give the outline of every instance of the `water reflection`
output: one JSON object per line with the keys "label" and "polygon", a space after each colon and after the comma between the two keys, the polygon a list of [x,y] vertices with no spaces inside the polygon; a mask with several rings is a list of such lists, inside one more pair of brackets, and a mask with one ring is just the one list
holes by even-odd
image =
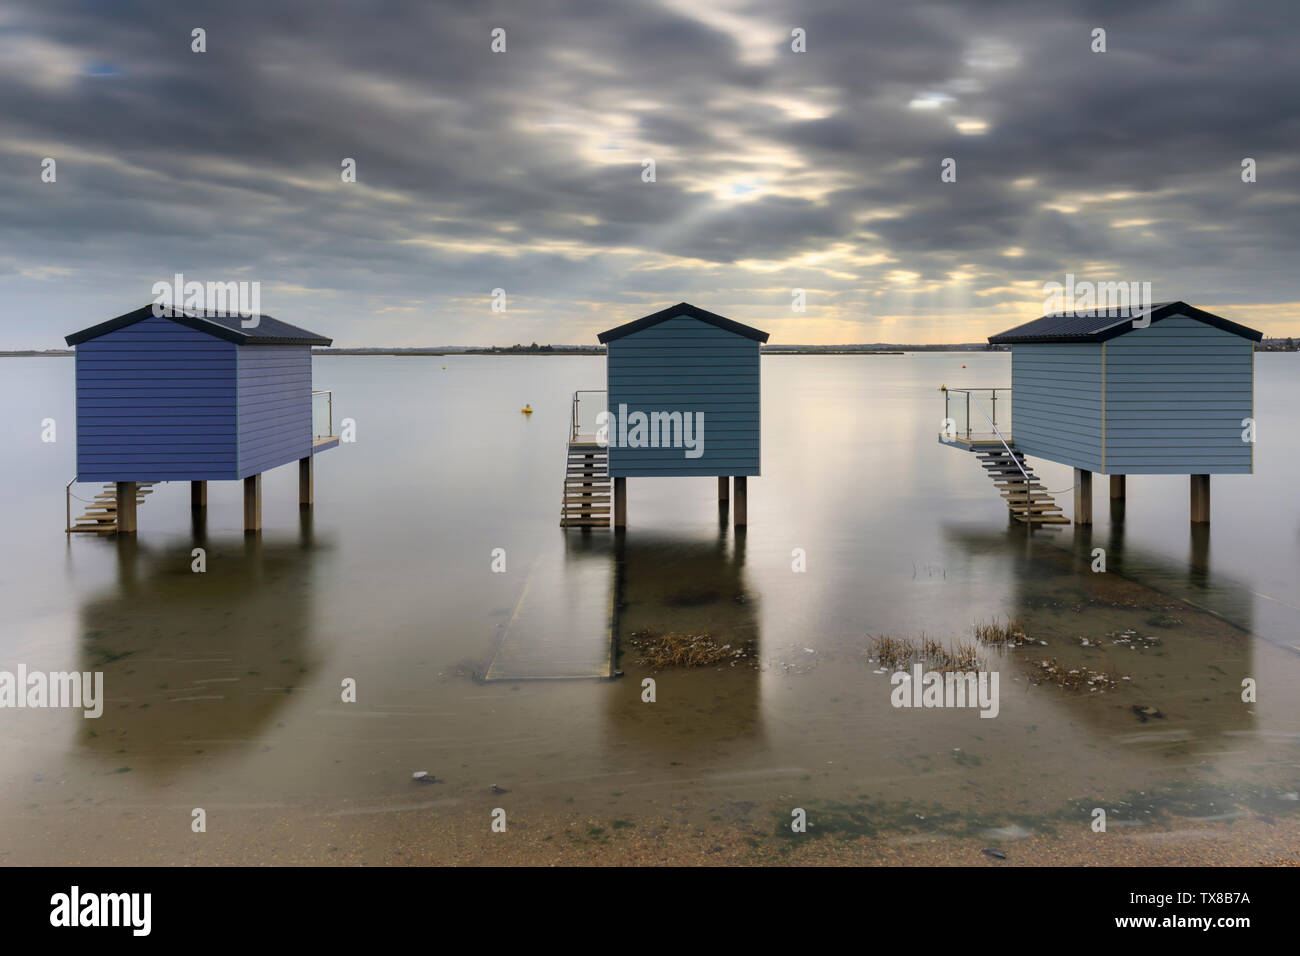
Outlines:
{"label": "water reflection", "polygon": [[[1051,692],[1045,696],[1088,725],[1122,735],[1137,734],[1133,742],[1207,742],[1224,734],[1245,733],[1257,728],[1255,711],[1240,700],[1240,681],[1255,671],[1251,590],[1241,582],[1208,572],[1208,528],[1189,528],[1190,559],[1186,566],[1126,544],[1122,523],[1113,522],[1104,536],[1093,528],[1076,525],[1072,536],[1030,537],[1020,527],[997,533],[947,526],[948,537],[978,561],[999,560],[998,579],[1010,581],[1009,605],[1023,620],[1032,645],[1015,650],[1005,658],[1024,680],[1042,680]],[[1057,689],[1041,672],[1043,659],[1055,661],[1059,674],[1073,670],[1113,675],[1119,682],[1107,706],[1098,706],[1088,685],[1078,690]],[[1212,595],[1216,607],[1231,609],[1226,616],[1191,597],[1195,594]],[[1104,550],[1105,572],[1095,571],[1103,557]]]}
{"label": "water reflection", "polygon": [[[333,546],[315,541],[307,514],[297,541],[275,541],[263,536],[209,539],[200,526],[192,542],[156,547],[138,536],[120,536],[104,543],[115,549],[116,573],[112,585],[83,601],[79,609],[79,669],[104,672],[105,709],[102,719],[78,722],[78,745],[115,768],[187,769],[199,760],[254,746],[313,672],[314,579]],[[193,548],[206,549],[206,572],[195,573]]]}
{"label": "water reflection", "polygon": [[[630,531],[615,538],[612,553],[615,577],[615,631],[626,680],[636,685],[624,693],[608,697],[610,731],[617,741],[643,750],[699,756],[704,751],[724,752],[731,742],[742,743],[749,755],[765,741],[761,696],[761,674],[756,664],[763,656],[758,597],[747,578],[745,567],[745,531],[729,538],[727,518],[721,508],[718,532],[708,536]],[[708,635],[714,643],[749,652],[731,661],[692,670],[669,668],[657,671],[643,661],[638,643],[651,635]],[[653,704],[642,702],[639,690],[646,676],[655,679],[657,699]]]}

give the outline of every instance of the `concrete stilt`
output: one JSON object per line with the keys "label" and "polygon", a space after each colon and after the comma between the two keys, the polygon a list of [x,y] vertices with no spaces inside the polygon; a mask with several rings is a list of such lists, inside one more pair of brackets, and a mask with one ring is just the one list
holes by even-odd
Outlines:
{"label": "concrete stilt", "polygon": [[1210,524],[1210,474],[1192,474],[1190,478],[1190,521],[1195,524]]}
{"label": "concrete stilt", "polygon": [[1126,475],[1110,475],[1110,500],[1124,500],[1126,497]]}
{"label": "concrete stilt", "polygon": [[137,500],[138,482],[117,482],[115,486],[116,504],[116,527],[118,533],[135,534],[137,530]]}
{"label": "concrete stilt", "polygon": [[733,496],[733,518],[735,527],[745,527],[747,523],[747,476],[736,476],[732,479],[734,483]]}
{"label": "concrete stilt", "polygon": [[1080,525],[1092,525],[1092,479],[1093,475],[1091,471],[1075,468],[1074,473],[1075,482],[1074,495],[1074,523]]}
{"label": "concrete stilt", "polygon": [[614,504],[614,518],[613,527],[618,528],[625,528],[627,523],[626,518],[626,477],[614,477],[613,482]]}
{"label": "concrete stilt", "polygon": [[262,476],[261,473],[244,478],[244,528],[246,534],[260,533],[262,526]]}
{"label": "concrete stilt", "polygon": [[314,456],[307,456],[299,460],[299,506],[311,507],[314,501]]}
{"label": "concrete stilt", "polygon": [[191,481],[191,506],[193,510],[204,510],[207,506],[207,481]]}
{"label": "concrete stilt", "polygon": [[729,488],[729,479],[725,476],[719,476],[717,480],[718,482],[718,499],[720,502],[729,500],[730,495]]}

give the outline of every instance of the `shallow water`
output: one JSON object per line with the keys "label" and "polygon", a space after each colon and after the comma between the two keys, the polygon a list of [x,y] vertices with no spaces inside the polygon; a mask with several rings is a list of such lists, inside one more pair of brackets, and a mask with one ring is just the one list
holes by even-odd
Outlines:
{"label": "shallow water", "polygon": [[[355,418],[358,440],[317,457],[315,510],[299,514],[294,467],[266,474],[261,538],[243,536],[239,483],[212,483],[206,523],[194,526],[184,484],[164,484],[140,509],[137,538],[65,537],[63,485],[74,473],[73,362],[62,358],[3,360],[5,526],[0,585],[7,625],[0,639],[0,669],[103,670],[108,703],[97,721],[73,711],[0,710],[0,851],[8,861],[43,862],[24,835],[37,831],[64,848],[58,859],[110,860],[126,854],[141,816],[187,831],[193,806],[218,816],[270,810],[286,821],[328,816],[346,829],[386,810],[470,815],[507,802],[516,815],[634,827],[672,814],[706,828],[742,824],[759,839],[775,839],[796,806],[824,831],[892,837],[935,831],[1008,842],[1045,829],[1088,827],[1090,807],[1107,807],[1114,825],[1155,826],[1164,811],[1204,819],[1287,812],[1300,785],[1300,596],[1299,436],[1289,425],[1300,355],[1258,355],[1256,475],[1213,479],[1213,526],[1190,529],[1187,478],[1132,477],[1122,517],[1096,481],[1093,529],[1019,529],[973,456],[938,444],[940,386],[1010,385],[1007,354],[922,353],[897,356],[774,356],[763,359],[763,476],[749,481],[749,529],[738,537],[719,513],[714,479],[630,479],[628,533],[562,531],[557,524],[570,392],[603,383],[603,360],[592,357],[317,357],[314,387],[335,390],[335,419]],[[870,658],[868,634],[969,641],[974,622],[1014,614],[1036,644],[985,651],[989,669],[1000,672],[1000,711],[893,709],[888,678]],[[608,642],[611,619],[623,677],[612,681],[476,681],[505,639],[543,649]],[[707,633],[722,643],[756,642],[756,660],[716,669],[647,671],[631,641],[645,632]],[[1031,683],[1045,659],[1118,677],[1111,693]],[[1072,507],[1069,469],[1033,461],[1067,513]],[[146,861],[183,862],[171,843],[143,851]],[[207,573],[190,572],[193,547],[207,549]],[[56,418],[58,442],[42,444],[40,421]],[[1258,703],[1240,701],[1245,677],[1258,680]],[[1107,574],[1090,572],[1093,548],[1106,549]],[[357,703],[340,701],[343,679],[356,680]],[[442,784],[412,784],[413,770],[430,770]],[[656,702],[641,701],[644,677],[656,679]],[[806,553],[806,573],[792,571],[794,548]],[[500,547],[507,571],[491,570]]]}

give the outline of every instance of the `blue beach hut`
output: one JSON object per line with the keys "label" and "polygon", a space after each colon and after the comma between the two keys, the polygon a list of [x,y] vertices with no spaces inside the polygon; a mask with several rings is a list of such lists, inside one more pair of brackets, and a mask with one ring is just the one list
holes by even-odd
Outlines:
{"label": "blue beach hut", "polygon": [[1024,466],[1024,455],[1072,466],[1075,473],[1075,523],[1091,524],[1091,481],[1093,473],[1110,474],[1111,499],[1124,499],[1128,474],[1189,474],[1192,523],[1209,523],[1211,474],[1250,474],[1253,470],[1253,353],[1262,333],[1177,300],[1130,309],[1097,310],[1044,316],[989,338],[991,344],[1012,347],[1011,389],[948,389],[945,394],[946,429],[940,440],[976,451],[1004,491],[1014,515],[1039,523],[1053,512],[1049,497]]}
{"label": "blue beach hut", "polygon": [[[761,474],[760,351],[769,334],[684,302],[599,334],[597,339],[606,346],[606,391],[575,394],[567,483],[573,477],[613,479],[614,527],[626,526],[626,480],[631,477],[717,476],[720,501],[733,500],[735,525],[747,523],[747,478]],[[592,497],[608,499],[606,484],[575,482],[567,486],[562,524],[608,524],[608,510]],[[580,408],[584,403],[603,412],[594,435]]]}
{"label": "blue beach hut", "polygon": [[74,481],[111,483],[70,530],[135,532],[135,507],[158,481],[190,480],[194,508],[206,508],[206,482],[213,480],[244,480],[245,531],[261,529],[261,473],[292,461],[300,462],[300,505],[312,504],[312,455],[339,444],[332,427],[332,393],[312,391],[311,347],[330,345],[332,340],[267,316],[204,313],[169,308],[156,316],[152,304],[65,337],[76,350],[77,474]]}

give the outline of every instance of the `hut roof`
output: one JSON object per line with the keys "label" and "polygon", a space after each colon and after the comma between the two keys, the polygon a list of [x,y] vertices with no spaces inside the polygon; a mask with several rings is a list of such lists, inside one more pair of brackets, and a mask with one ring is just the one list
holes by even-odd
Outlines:
{"label": "hut roof", "polygon": [[1262,333],[1179,301],[1152,303],[1144,308],[1092,310],[1072,313],[1047,315],[988,338],[989,344],[1072,343],[1098,343],[1120,336],[1134,329],[1133,320],[1135,316],[1149,316],[1152,324],[1170,316],[1181,315],[1257,342],[1263,338]]}
{"label": "hut roof", "polygon": [[762,343],[768,341],[769,333],[742,324],[683,302],[655,313],[598,334],[598,339],[602,344],[629,335],[679,316],[686,315],[725,330]]}
{"label": "hut roof", "polygon": [[[246,329],[242,324],[250,317],[231,313],[216,313],[168,308],[163,310],[161,316],[179,324],[240,345],[295,345],[328,346],[332,343],[331,339],[265,315],[258,316],[258,325]],[[153,303],[141,308],[66,336],[65,341],[70,345],[76,345],[137,323],[153,316]]]}

